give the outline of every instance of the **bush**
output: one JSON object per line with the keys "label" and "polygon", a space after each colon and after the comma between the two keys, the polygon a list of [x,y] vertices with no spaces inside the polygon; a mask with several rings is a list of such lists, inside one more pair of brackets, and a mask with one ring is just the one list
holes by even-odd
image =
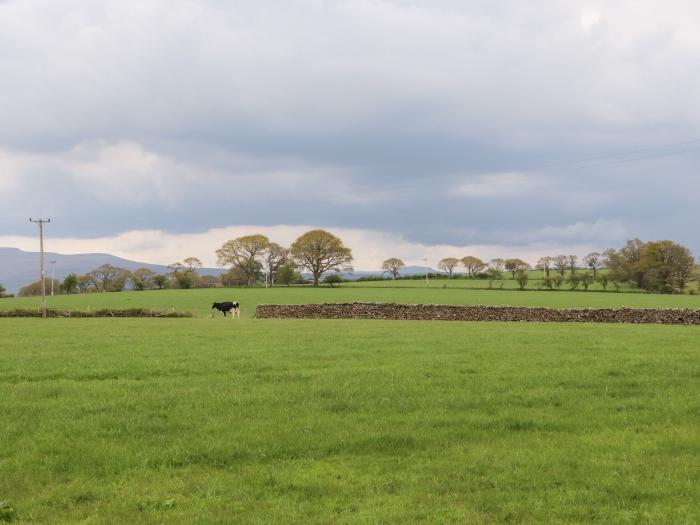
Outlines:
{"label": "bush", "polygon": [[332,288],[335,284],[339,284],[343,282],[343,280],[341,276],[336,274],[332,274],[327,276],[326,276],[323,281],[324,283],[329,284]]}
{"label": "bush", "polygon": [[[357,279],[356,278],[356,282],[366,282],[379,281],[392,280],[392,279],[379,275],[366,275],[368,276],[363,276]],[[402,279],[402,277],[398,275],[397,279]]]}
{"label": "bush", "polygon": [[[20,289],[19,295],[20,297],[41,296],[41,279]],[[50,294],[52,280],[49,278],[45,278],[45,291],[47,295]],[[54,279],[53,282],[54,289],[54,293],[61,293],[61,283]]]}
{"label": "bush", "polygon": [[520,290],[524,290],[528,283],[529,277],[527,271],[523,270],[518,270],[515,275],[515,279],[518,284],[520,288]]}

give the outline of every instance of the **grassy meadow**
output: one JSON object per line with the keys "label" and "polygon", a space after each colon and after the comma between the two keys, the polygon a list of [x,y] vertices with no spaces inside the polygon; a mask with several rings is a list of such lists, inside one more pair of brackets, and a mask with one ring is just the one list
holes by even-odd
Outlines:
{"label": "grassy meadow", "polygon": [[[700,297],[613,293],[488,291],[453,288],[378,288],[343,285],[339,288],[296,288],[136,292],[50,297],[49,306],[62,308],[145,307],[194,311],[196,319],[0,319],[0,404],[0,522],[60,524],[65,523],[265,523],[515,523],[532,524],[615,523],[694,524],[700,521],[700,327],[668,326],[250,319],[257,302],[389,301],[420,303],[541,305],[554,307],[621,306],[700,308]],[[240,322],[208,318],[212,300],[241,300],[244,309]],[[36,298],[0,300],[0,308],[37,307]]]}

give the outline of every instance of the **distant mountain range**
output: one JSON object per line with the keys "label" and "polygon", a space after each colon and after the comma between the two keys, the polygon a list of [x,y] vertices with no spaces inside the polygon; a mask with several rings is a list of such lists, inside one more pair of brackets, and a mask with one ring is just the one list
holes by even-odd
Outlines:
{"label": "distant mountain range", "polygon": [[[146,268],[157,273],[167,273],[171,270],[166,266],[134,261],[103,253],[79,254],[61,254],[46,252],[45,257],[47,278],[51,278],[53,270],[56,279],[60,281],[71,273],[84,274],[104,264],[108,264],[133,271],[140,268]],[[23,251],[15,248],[6,248],[0,247],[0,283],[6,288],[9,293],[17,293],[21,287],[39,280],[39,253]],[[354,280],[366,276],[382,275],[383,271],[359,271],[351,273],[343,272],[339,273],[344,279]],[[426,267],[408,266],[401,271],[402,275],[425,274]],[[199,270],[200,275],[219,275],[227,270],[219,268],[203,268]],[[427,268],[427,271],[435,273],[434,269]],[[55,260],[55,265],[49,262]]]}
{"label": "distant mountain range", "polygon": [[[53,269],[55,268],[55,278],[61,280],[71,273],[84,274],[106,263],[132,271],[144,267],[157,273],[167,273],[171,270],[166,266],[133,261],[107,254],[100,253],[67,255],[47,252],[45,256],[47,278],[51,278]],[[40,256],[38,252],[27,252],[13,248],[0,248],[0,283],[6,288],[9,293],[15,293],[23,286],[39,280]],[[198,272],[202,275],[218,275],[226,270],[218,268],[203,268]],[[53,266],[50,261],[56,261]]]}

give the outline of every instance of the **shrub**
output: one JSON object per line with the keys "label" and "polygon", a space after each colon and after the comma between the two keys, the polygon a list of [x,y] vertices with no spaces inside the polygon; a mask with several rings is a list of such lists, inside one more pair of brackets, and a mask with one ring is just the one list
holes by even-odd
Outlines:
{"label": "shrub", "polygon": [[518,284],[520,288],[520,290],[524,290],[528,283],[529,277],[527,271],[523,270],[518,270],[515,275],[515,279]]}
{"label": "shrub", "polygon": [[326,276],[323,281],[324,283],[329,284],[332,288],[335,284],[339,284],[343,282],[343,280],[341,276],[336,274],[332,274]]}

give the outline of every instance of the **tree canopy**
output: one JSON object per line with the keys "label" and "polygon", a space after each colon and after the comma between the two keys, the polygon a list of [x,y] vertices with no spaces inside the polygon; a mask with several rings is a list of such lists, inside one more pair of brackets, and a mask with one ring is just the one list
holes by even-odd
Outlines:
{"label": "tree canopy", "polygon": [[319,229],[307,232],[298,238],[291,246],[290,253],[294,261],[301,267],[309,271],[313,277],[314,286],[318,286],[321,275],[328,271],[352,271],[351,263],[353,259],[351,248],[345,247],[341,239],[324,230]]}
{"label": "tree canopy", "polygon": [[257,234],[243,236],[226,242],[216,252],[218,259],[217,264],[220,266],[229,266],[237,268],[242,272],[246,279],[246,285],[251,286],[254,284],[256,273],[260,271],[262,265],[260,261],[264,253],[269,247],[270,243],[269,239],[265,235]]}
{"label": "tree canopy", "polygon": [[405,268],[405,263],[401,259],[397,258],[390,258],[382,262],[382,270],[389,273],[395,280],[399,275],[401,269]]}

